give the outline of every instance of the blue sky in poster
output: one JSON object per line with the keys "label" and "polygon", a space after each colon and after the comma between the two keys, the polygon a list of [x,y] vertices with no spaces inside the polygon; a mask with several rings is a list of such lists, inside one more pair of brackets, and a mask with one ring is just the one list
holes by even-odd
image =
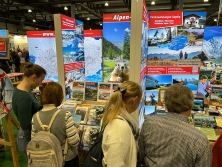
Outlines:
{"label": "blue sky in poster", "polygon": [[158,91],[159,93],[158,89],[157,91],[150,90],[152,91],[148,90],[146,90],[146,100],[150,100],[150,96],[152,93],[155,97],[154,96],[154,100],[158,101]]}
{"label": "blue sky in poster", "polygon": [[151,39],[158,30],[158,36],[161,36],[159,35],[163,33],[165,36],[166,32],[165,28],[161,28],[159,29],[150,29],[149,32],[149,39],[150,37]]}
{"label": "blue sky in poster", "polygon": [[160,84],[172,83],[172,75],[149,75],[149,76],[158,81],[159,85]]}
{"label": "blue sky in poster", "polygon": [[203,19],[206,19],[206,12],[184,12],[183,15],[186,16],[191,14],[195,14],[200,16],[202,20]]}
{"label": "blue sky in poster", "polygon": [[211,26],[209,27],[205,27],[204,38],[204,40],[208,40],[213,38],[214,37],[222,37],[222,26]]}
{"label": "blue sky in poster", "polygon": [[2,38],[6,38],[7,34],[6,35],[6,30],[0,30],[0,35]]}
{"label": "blue sky in poster", "polygon": [[147,115],[151,114],[155,112],[155,106],[145,106],[145,115]]}
{"label": "blue sky in poster", "polygon": [[103,23],[103,29],[106,31],[103,31],[103,37],[112,42],[124,42],[124,39],[125,31],[128,31],[130,34],[130,30],[131,26],[130,28],[131,23],[129,22],[118,22],[120,23],[116,22],[112,23],[108,22],[110,23]]}
{"label": "blue sky in poster", "polygon": [[199,79],[199,75],[173,75],[173,77],[172,75],[173,79],[184,79],[182,80],[187,79],[188,80],[193,79],[198,81]]}
{"label": "blue sky in poster", "polygon": [[79,20],[76,20],[77,25],[83,25],[83,22]]}

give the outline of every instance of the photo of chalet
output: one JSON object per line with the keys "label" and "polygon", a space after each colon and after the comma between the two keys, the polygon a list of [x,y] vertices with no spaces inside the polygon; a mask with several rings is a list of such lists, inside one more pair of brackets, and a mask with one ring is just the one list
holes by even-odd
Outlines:
{"label": "photo of chalet", "polygon": [[195,14],[189,14],[191,15],[184,16],[184,25],[188,28],[192,28],[192,27],[196,28],[200,28],[199,21],[199,20],[201,17]]}
{"label": "photo of chalet", "polygon": [[206,12],[184,12],[184,17],[183,15],[184,24],[183,22],[184,28],[189,29],[204,29],[206,21]]}

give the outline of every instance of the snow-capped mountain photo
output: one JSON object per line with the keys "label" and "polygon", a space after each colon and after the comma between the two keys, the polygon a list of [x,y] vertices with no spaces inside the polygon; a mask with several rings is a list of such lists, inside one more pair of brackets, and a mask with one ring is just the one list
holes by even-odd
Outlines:
{"label": "snow-capped mountain photo", "polygon": [[222,36],[218,37],[214,37],[208,40],[204,40],[203,45],[203,50],[207,53],[208,57],[212,58],[221,59],[222,59],[222,53],[221,55],[222,45]]}

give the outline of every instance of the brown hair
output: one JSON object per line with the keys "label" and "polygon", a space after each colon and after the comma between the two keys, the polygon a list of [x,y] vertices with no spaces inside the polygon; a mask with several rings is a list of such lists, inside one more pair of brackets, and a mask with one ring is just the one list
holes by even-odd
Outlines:
{"label": "brown hair", "polygon": [[185,86],[181,85],[183,84],[178,83],[171,86],[167,89],[166,90],[164,94],[164,100],[165,106],[168,111],[169,112],[180,113],[188,111],[192,109],[193,104],[194,96],[191,90]]}
{"label": "brown hair", "polygon": [[34,64],[30,62],[26,62],[24,65],[23,69],[24,73],[24,77],[29,77],[35,74],[37,77],[41,77],[43,74],[46,75],[46,70],[40,66],[36,64]]}
{"label": "brown hair", "polygon": [[202,75],[201,77],[201,81],[203,79],[207,79],[209,78],[205,75]]}
{"label": "brown hair", "polygon": [[[107,103],[104,114],[102,122],[102,127],[103,127],[116,118],[119,113],[120,113],[121,109],[125,109],[125,105],[130,99],[134,97],[138,97],[139,102],[140,101],[142,96],[142,91],[141,87],[137,83],[130,81],[125,81],[118,87],[118,91],[115,91],[112,95]],[[125,91],[120,91],[123,90]]]}
{"label": "brown hair", "polygon": [[63,91],[61,85],[55,82],[51,82],[47,84],[43,90],[42,94],[41,95],[41,103],[42,105],[49,104],[54,104],[56,108],[57,107],[60,105],[61,105],[63,98]]}

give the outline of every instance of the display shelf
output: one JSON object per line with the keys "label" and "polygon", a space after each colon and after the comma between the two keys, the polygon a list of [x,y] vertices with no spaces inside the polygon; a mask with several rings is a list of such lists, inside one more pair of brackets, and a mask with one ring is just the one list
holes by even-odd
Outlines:
{"label": "display shelf", "polygon": [[[92,105],[105,105],[106,103],[107,102],[95,101],[85,101],[81,104],[79,104],[76,106],[82,107],[86,107],[91,108]],[[79,164],[83,164],[84,158],[88,152],[89,151],[84,150],[80,150],[79,148],[78,153],[79,151],[78,157],[79,155]]]}

